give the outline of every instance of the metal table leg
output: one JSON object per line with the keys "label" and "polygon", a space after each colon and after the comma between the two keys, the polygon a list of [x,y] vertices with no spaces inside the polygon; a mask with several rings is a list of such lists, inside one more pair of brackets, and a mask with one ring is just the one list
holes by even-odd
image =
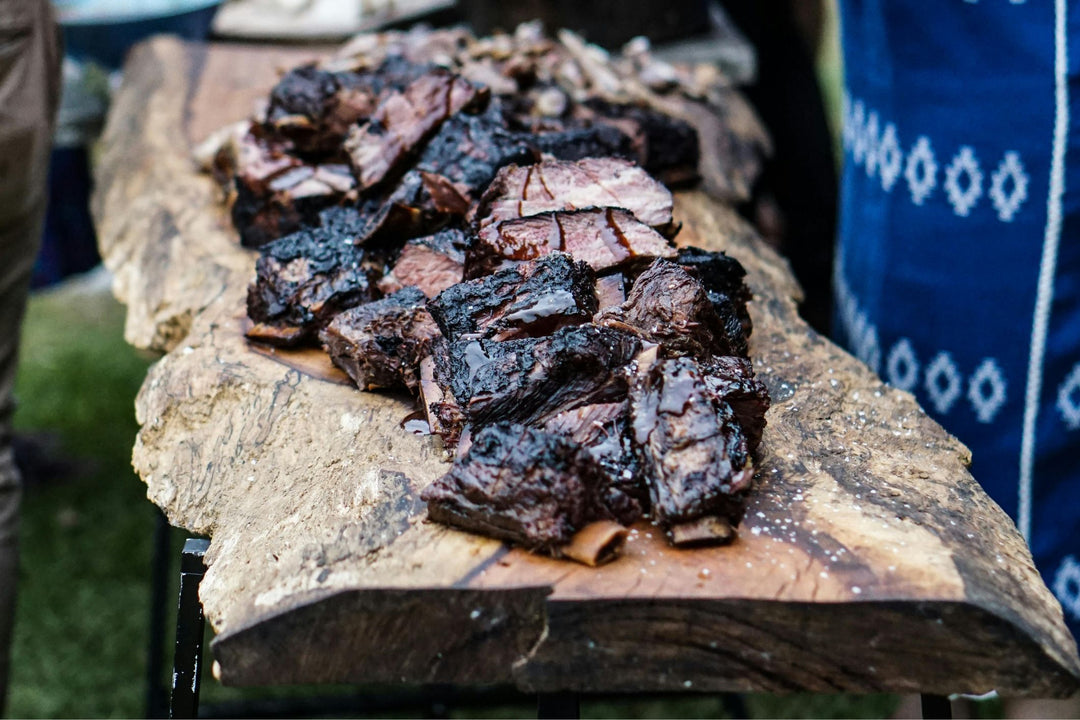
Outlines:
{"label": "metal table leg", "polygon": [[203,539],[189,538],[185,543],[182,554],[176,638],[170,713],[171,718],[197,718],[202,664],[202,649],[205,621],[197,590],[205,572],[204,556],[210,541]]}
{"label": "metal table leg", "polygon": [[537,696],[537,716],[539,720],[577,720],[580,716],[580,698],[579,694],[571,692],[561,693],[542,693]]}
{"label": "metal table leg", "polygon": [[169,702],[167,689],[163,684],[164,656],[166,629],[166,606],[168,595],[170,564],[170,543],[171,527],[161,511],[157,511],[155,517],[155,526],[153,538],[153,553],[151,567],[151,591],[147,661],[146,718],[152,719],[168,717]]}
{"label": "metal table leg", "polygon": [[928,720],[951,720],[952,716],[952,712],[951,703],[948,696],[934,695],[921,694],[922,717]]}

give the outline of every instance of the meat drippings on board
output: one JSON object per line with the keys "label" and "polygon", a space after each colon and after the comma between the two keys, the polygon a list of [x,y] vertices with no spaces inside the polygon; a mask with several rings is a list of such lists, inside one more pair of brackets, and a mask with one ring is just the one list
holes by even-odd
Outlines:
{"label": "meat drippings on board", "polygon": [[765,147],[737,101],[714,109],[734,92],[713,68],[688,69],[657,61],[638,40],[616,57],[565,31],[552,40],[531,23],[509,33],[478,39],[459,29],[359,36],[333,58],[283,73],[261,117],[230,129],[207,153],[243,243],[260,249],[248,295],[249,339],[285,346],[318,344],[361,390],[406,392],[454,465],[423,492],[431,519],[593,565],[615,557],[627,525],[647,519],[661,527],[675,545],[721,544],[733,538],[753,472],[753,453],[761,442],[770,397],[748,361],[751,296],[741,264],[723,253],[674,246],[680,227],[668,185],[698,181],[731,200],[746,201]]}

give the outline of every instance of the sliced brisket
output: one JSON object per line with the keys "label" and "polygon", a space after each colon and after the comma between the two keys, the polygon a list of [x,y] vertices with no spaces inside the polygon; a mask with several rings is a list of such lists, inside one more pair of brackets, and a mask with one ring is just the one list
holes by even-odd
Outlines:
{"label": "sliced brisket", "polygon": [[592,479],[593,465],[576,444],[564,437],[526,426],[500,422],[478,430],[468,451],[456,461],[450,472],[428,486],[420,496],[427,502],[430,519],[467,530],[515,542],[531,549],[551,550],[568,542],[575,531],[586,523],[588,486]]}
{"label": "sliced brisket", "polygon": [[718,314],[703,285],[683,268],[673,262],[661,259],[655,261],[635,282],[625,302],[620,306],[607,309],[596,317],[596,324],[626,329],[631,328],[645,338],[662,346],[663,354],[667,356],[687,355],[705,360],[713,355],[746,355],[746,347],[741,325],[731,310],[727,315],[733,322],[726,322]]}
{"label": "sliced brisket", "polygon": [[641,447],[648,474],[653,519],[666,528],[700,519],[704,516],[717,516],[737,523],[742,513],[742,494],[750,485],[753,474],[747,440],[730,406],[716,398],[707,385],[703,370],[690,358],[659,359],[642,371],[631,391],[632,424],[636,443]]}
{"label": "sliced brisket", "polygon": [[588,404],[619,401],[625,398],[627,390],[626,366],[641,348],[641,341],[631,334],[592,325],[565,327],[549,337],[503,341],[483,340],[463,340],[450,344],[451,392],[472,424],[481,424],[504,420],[534,424],[555,413]]}
{"label": "sliced brisket", "polygon": [[566,253],[553,253],[535,261],[526,262],[490,275],[456,284],[445,289],[429,303],[429,308],[447,340],[454,342],[468,335],[502,340],[519,337],[551,334],[560,327],[588,322],[597,309],[593,273],[587,264],[575,261]]}
{"label": "sliced brisket", "polygon": [[639,221],[662,231],[672,227],[672,195],[664,186],[639,167],[628,161],[616,158],[606,157],[568,161],[552,160],[529,166],[511,165],[500,170],[482,197],[476,214],[481,229],[497,222],[554,211],[610,207],[628,209]]}
{"label": "sliced brisket", "polygon": [[425,308],[426,298],[418,288],[408,287],[383,299],[355,307],[338,314],[318,336],[334,363],[346,371],[361,390],[403,388],[417,393],[420,381],[419,372],[420,361],[438,332],[438,328]]}
{"label": "sliced brisket", "polygon": [[248,317],[256,323],[247,334],[250,338],[281,345],[294,345],[312,337],[338,313],[348,308],[374,300],[378,294],[374,283],[380,272],[380,261],[352,243],[352,238],[325,228],[313,227],[294,233],[262,246],[260,258],[256,261],[256,280],[248,289],[247,303]]}
{"label": "sliced brisket", "polygon": [[379,289],[386,293],[394,292],[406,286],[416,286],[430,299],[449,287],[462,281],[465,257],[464,250],[468,243],[468,238],[461,230],[448,229],[429,236],[411,239],[405,245],[389,273],[379,281]]}
{"label": "sliced brisket", "polygon": [[624,265],[643,258],[673,257],[676,252],[664,237],[623,209],[606,208],[548,213],[494,223],[480,230],[466,254],[466,277],[477,277],[492,272],[508,261],[532,260],[555,251],[572,253],[575,259],[585,261],[597,272]]}

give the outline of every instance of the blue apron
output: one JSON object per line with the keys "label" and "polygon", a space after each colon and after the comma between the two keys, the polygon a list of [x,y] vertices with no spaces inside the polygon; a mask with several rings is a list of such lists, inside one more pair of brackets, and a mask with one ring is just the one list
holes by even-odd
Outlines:
{"label": "blue apron", "polygon": [[1042,576],[1061,603],[1074,635],[1080,637],[1080,204],[1080,7],[1056,0],[842,0],[841,25],[846,77],[843,138],[844,156],[838,253],[834,275],[836,338],[895,387],[913,392],[926,410],[972,449],[972,474],[1015,521],[1029,543]]}

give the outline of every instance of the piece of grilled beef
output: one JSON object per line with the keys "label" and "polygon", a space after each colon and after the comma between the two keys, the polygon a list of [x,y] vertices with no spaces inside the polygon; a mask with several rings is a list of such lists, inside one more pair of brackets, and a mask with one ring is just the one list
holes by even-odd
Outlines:
{"label": "piece of grilled beef", "polygon": [[745,281],[746,271],[738,260],[722,252],[707,251],[693,246],[680,247],[675,261],[693,274],[702,282],[719,314],[726,312],[729,307],[733,308],[741,323],[744,339],[748,341],[752,331],[752,322],[747,306],[753,296]]}
{"label": "piece of grilled beef", "polygon": [[447,229],[432,235],[411,239],[404,246],[388,274],[378,281],[380,291],[389,294],[407,286],[417,286],[428,298],[433,298],[447,288],[462,281],[464,268],[464,249],[469,243],[468,237],[459,229]]}
{"label": "piece of grilled beef", "polygon": [[711,392],[701,368],[692,358],[661,358],[643,368],[630,391],[632,422],[635,441],[641,449],[649,479],[651,515],[655,522],[677,535],[676,526],[688,524],[707,516],[718,518],[737,524],[743,509],[743,494],[752,481],[753,472],[747,440],[732,408]]}
{"label": "piece of grilled beef", "polygon": [[306,164],[294,155],[292,143],[265,137],[256,129],[237,140],[234,147],[233,190],[231,217],[245,247],[256,247],[295,231],[304,225],[315,223],[320,210],[339,201],[354,188],[355,181],[347,166],[331,164],[317,165]]}
{"label": "piece of grilled beef", "polygon": [[665,234],[672,229],[672,195],[664,186],[639,167],[628,161],[616,158],[604,157],[569,161],[551,160],[528,166],[511,165],[500,170],[481,198],[476,214],[481,229],[497,222],[554,211],[609,207],[628,209],[638,220]]}
{"label": "piece of grilled beef", "polygon": [[324,69],[315,64],[308,64],[293,69],[284,74],[270,93],[265,122],[269,129],[293,142],[300,155],[317,157],[340,155],[341,144],[352,125],[372,114],[378,107],[381,93],[388,89],[402,90],[410,83],[432,68],[414,64],[397,55],[389,57],[375,69],[333,71]]}
{"label": "piece of grilled beef", "polygon": [[627,526],[640,519],[648,509],[649,498],[641,456],[634,444],[630,424],[629,403],[625,402],[586,405],[559,413],[545,422],[544,430],[569,437],[579,444],[597,466],[598,481],[590,493],[590,519],[609,519]]}
{"label": "piece of grilled beef", "polygon": [[349,132],[344,145],[361,189],[366,190],[401,172],[406,161],[414,155],[448,117],[466,108],[481,108],[490,96],[488,92],[473,85],[459,76],[443,70],[432,70],[419,77],[402,91],[392,91],[384,97],[367,122],[353,127]]}
{"label": "piece of grilled beef", "polygon": [[351,237],[323,227],[310,227],[261,246],[260,256],[256,263],[256,280],[249,286],[247,300],[248,316],[256,324],[246,333],[249,338],[280,345],[295,345],[314,337],[338,312],[374,300],[379,296],[374,282],[381,273],[382,259],[354,245]]}
{"label": "piece of grilled beef", "polygon": [[593,403],[620,401],[625,398],[628,386],[626,367],[641,348],[641,341],[632,334],[588,324],[562,328],[549,337],[499,341],[482,339],[457,341],[449,344],[451,393],[471,424],[478,425],[503,420],[535,424],[558,412]]}
{"label": "piece of grilled beef", "polygon": [[473,278],[494,272],[509,261],[531,260],[556,251],[572,253],[577,260],[585,261],[597,272],[659,257],[673,257],[676,252],[666,239],[650,227],[639,221],[629,211],[613,208],[604,208],[546,213],[494,223],[479,231],[466,253],[466,278]]}
{"label": "piece of grilled beef", "polygon": [[428,307],[446,338],[453,342],[468,336],[503,340],[521,337],[548,335],[563,326],[588,322],[598,308],[594,287],[595,275],[589,266],[564,253],[553,253],[537,260],[523,263],[496,273],[450,286],[429,302]]}
{"label": "piece of grilled beef", "polygon": [[637,160],[640,165],[669,185],[685,184],[698,178],[698,164],[700,151],[698,133],[690,123],[646,106],[614,103],[595,98],[585,101],[585,107],[593,114],[593,123],[612,126],[636,141]]}
{"label": "piece of grilled beef", "polygon": [[703,285],[684,268],[671,261],[658,259],[638,277],[622,305],[606,309],[594,319],[597,324],[631,330],[649,341],[660,344],[664,356],[690,356],[703,360],[715,355],[746,355],[746,345],[741,324],[731,308],[723,318],[718,314]]}
{"label": "piece of grilled beef", "polygon": [[715,397],[729,405],[746,436],[749,452],[754,453],[759,445],[766,423],[765,415],[772,402],[765,384],[756,378],[750,360],[741,357],[727,356],[717,356],[700,364],[706,386]]}
{"label": "piece of grilled beef", "polygon": [[440,176],[457,189],[468,204],[475,201],[490,183],[500,168],[510,164],[528,164],[538,161],[540,156],[532,137],[511,131],[506,125],[497,103],[493,101],[483,113],[457,113],[446,120],[420,153],[416,166],[419,170]]}
{"label": "piece of grilled beef", "polygon": [[476,431],[469,450],[458,458],[449,472],[424,489],[420,497],[428,503],[428,512],[431,519],[467,530],[514,542],[533,550],[552,550],[569,542],[574,532],[584,526],[588,515],[588,487],[593,481],[594,465],[577,444],[562,436],[518,424],[498,422]]}
{"label": "piece of grilled beef", "polygon": [[345,371],[361,390],[405,388],[414,393],[418,392],[420,360],[438,333],[438,329],[425,307],[427,297],[416,287],[407,287],[385,298],[340,312],[318,335],[334,363]]}
{"label": "piece of grilled beef", "polygon": [[452,374],[448,343],[440,334],[431,341],[419,363],[419,403],[432,433],[441,437],[445,448],[452,450],[457,444],[466,422],[465,414],[454,396],[452,388]]}
{"label": "piece of grilled beef", "polygon": [[602,312],[610,308],[620,306],[626,299],[626,280],[621,272],[596,278],[595,291],[598,302],[598,312]]}

